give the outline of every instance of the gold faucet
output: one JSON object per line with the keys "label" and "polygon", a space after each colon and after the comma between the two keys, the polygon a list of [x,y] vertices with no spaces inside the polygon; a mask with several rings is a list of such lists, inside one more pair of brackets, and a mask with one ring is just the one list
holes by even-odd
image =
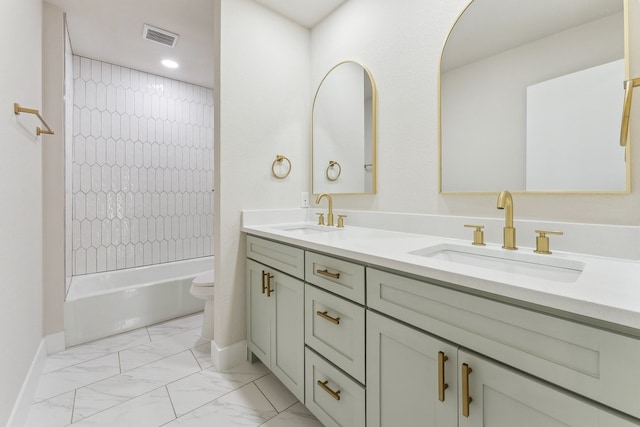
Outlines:
{"label": "gold faucet", "polygon": [[327,226],[334,226],[333,204],[332,198],[330,194],[326,193],[322,193],[317,196],[315,203],[319,204],[321,199],[324,197],[327,199],[328,203]]}
{"label": "gold faucet", "polygon": [[505,225],[503,229],[503,244],[502,248],[512,250],[516,250],[516,230],[513,225],[513,201],[511,193],[505,190],[499,194],[497,202],[497,209],[505,209]]}

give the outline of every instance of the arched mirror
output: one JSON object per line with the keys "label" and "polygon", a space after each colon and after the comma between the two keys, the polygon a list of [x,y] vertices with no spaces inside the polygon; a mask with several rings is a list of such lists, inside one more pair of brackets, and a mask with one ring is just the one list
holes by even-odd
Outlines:
{"label": "arched mirror", "polygon": [[629,189],[629,157],[626,147],[620,147],[620,124],[624,94],[623,83],[628,73],[625,57],[625,0],[473,0],[459,18],[450,33],[443,50],[441,64],[441,192],[495,192],[507,188],[514,191],[627,193]]}
{"label": "arched mirror", "polygon": [[371,73],[361,64],[351,61],[346,61],[336,65],[325,75],[316,92],[312,112],[312,193],[317,194],[322,193],[343,194],[376,193],[376,87]]}

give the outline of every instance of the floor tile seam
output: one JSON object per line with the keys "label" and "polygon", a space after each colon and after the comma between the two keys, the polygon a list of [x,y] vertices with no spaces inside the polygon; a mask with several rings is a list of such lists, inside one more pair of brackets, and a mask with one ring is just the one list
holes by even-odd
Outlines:
{"label": "floor tile seam", "polygon": [[[255,381],[251,381],[240,385],[219,396],[214,399],[210,400],[191,410],[183,414],[176,417],[178,419],[183,417],[189,414],[222,398],[254,382]],[[177,380],[167,384],[167,390],[170,399],[172,402],[171,393],[168,388],[168,384],[169,385],[181,380]],[[201,370],[200,372],[192,374],[193,375],[201,373]],[[259,391],[262,391],[256,385]],[[276,412],[277,414],[277,409],[273,408]],[[270,401],[268,402],[273,406]]]}
{"label": "floor tile seam", "polygon": [[[154,392],[166,386],[167,385],[159,385],[157,387],[139,394],[130,397],[125,400],[114,405],[100,410],[86,417],[81,418],[77,420],[73,421],[73,416],[72,419],[72,425],[80,421],[88,419],[96,415],[101,413],[112,409],[122,405],[132,400],[140,397]],[[74,412],[75,410],[75,398],[74,400]],[[167,389],[167,394],[169,394],[168,391]]]}
{"label": "floor tile seam", "polygon": [[159,337],[155,341],[152,337],[150,332],[149,334],[150,342],[157,342],[174,337],[177,335],[189,332],[195,331],[201,329],[201,326],[195,326],[197,327],[189,328],[185,328],[181,330],[178,332],[167,335],[163,335]]}
{"label": "floor tile seam", "polygon": [[[116,374],[102,378],[93,382],[81,385],[64,391],[55,395],[51,396],[39,401],[32,401],[32,404],[42,403],[43,402],[62,395],[65,394],[69,393],[73,391],[75,393],[78,389],[87,387],[108,379],[109,379],[122,374],[118,373]],[[74,399],[75,401],[75,396]]]}
{"label": "floor tile seam", "polygon": [[[160,361],[176,355],[181,353],[189,351],[192,356],[198,367],[200,367],[200,365],[197,360],[197,359],[189,349],[185,349],[178,352],[144,364],[132,369],[125,371],[122,370],[122,365],[120,361],[119,351],[117,355],[118,359],[118,367],[119,373],[109,376],[100,379],[93,382],[82,385],[69,390],[66,390],[62,392],[57,394],[38,401],[34,400],[32,401],[32,405],[34,404],[41,403],[53,398],[58,397],[64,394],[83,388],[91,386],[106,380],[111,379],[117,376],[130,373],[135,370]],[[198,371],[181,378],[180,379],[186,378],[186,377],[195,373],[203,371],[205,369],[201,369]]]}
{"label": "floor tile seam", "polygon": [[277,414],[279,414],[279,412],[275,406],[271,401],[266,395],[256,382],[259,379],[257,379],[252,382],[259,391],[265,398],[267,401],[272,407],[276,413]]}
{"label": "floor tile seam", "polygon": [[168,388],[168,384],[164,386],[164,387],[168,397],[174,414],[174,420],[178,418],[177,411],[176,411],[174,403]]}
{"label": "floor tile seam", "polygon": [[45,372],[41,372],[39,378],[45,375],[51,374],[59,371],[64,369],[68,369],[73,367],[77,367],[79,365],[97,360],[98,359],[112,355],[116,353],[119,353],[119,351],[115,351],[117,352],[111,352],[103,354],[100,355],[89,359],[83,360],[73,364],[56,369],[51,371]]}
{"label": "floor tile seam", "polygon": [[69,424],[73,424],[73,420],[75,409],[75,405],[77,393],[77,389],[73,391],[73,399],[71,411],[71,416],[69,422]]}
{"label": "floor tile seam", "polygon": [[201,371],[208,368],[204,368],[203,366],[198,359],[198,358],[193,351],[195,347],[188,350],[192,353],[192,354],[194,358],[195,358],[198,365],[201,369]]}
{"label": "floor tile seam", "polygon": [[107,353],[91,358],[79,361],[78,362],[49,371],[45,372],[41,372],[40,376],[50,374],[58,371],[76,366],[80,364],[90,362],[100,358],[103,357],[113,354],[113,352],[111,353]]}
{"label": "floor tile seam", "polygon": [[[159,360],[169,357],[174,356],[183,352],[192,350],[197,347],[198,347],[204,344],[197,344],[197,343],[190,346],[191,347],[184,348],[180,350],[176,353],[172,353],[155,360],[133,368],[133,369],[137,369],[141,366],[144,366]],[[161,340],[156,341],[152,341],[144,344],[140,344],[140,346],[147,346],[151,344],[160,342],[166,339],[173,337],[179,334],[176,334],[169,337],[166,337]],[[132,351],[139,345],[134,347],[128,348],[124,350],[118,351],[118,358],[120,358],[120,353],[124,351]],[[154,354],[159,355],[158,353],[153,353],[152,349],[141,353],[150,353]],[[124,372],[132,371],[130,369]],[[193,328],[196,329],[198,328]],[[195,358],[195,353],[194,356]]]}
{"label": "floor tile seam", "polygon": [[121,374],[129,373],[135,370],[146,366],[155,363],[159,362],[163,360],[177,355],[186,352],[190,352],[196,362],[197,365],[200,366],[195,355],[191,352],[191,348],[186,348],[188,349],[184,349],[177,351],[179,352],[168,354],[170,355],[164,355],[159,358],[145,363],[137,366],[134,368],[122,371]]}

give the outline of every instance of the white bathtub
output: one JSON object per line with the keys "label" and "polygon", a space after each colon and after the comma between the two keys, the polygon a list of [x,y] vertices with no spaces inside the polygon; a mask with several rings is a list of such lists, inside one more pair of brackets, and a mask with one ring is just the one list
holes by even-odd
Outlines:
{"label": "white bathtub", "polygon": [[66,346],[75,345],[203,310],[205,302],[195,298],[188,292],[193,278],[202,272],[213,269],[213,256],[196,259],[73,277],[64,307]]}

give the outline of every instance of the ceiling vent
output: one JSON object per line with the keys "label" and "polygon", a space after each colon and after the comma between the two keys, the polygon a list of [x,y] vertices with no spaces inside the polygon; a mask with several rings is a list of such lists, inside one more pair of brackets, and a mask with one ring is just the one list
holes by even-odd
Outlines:
{"label": "ceiling vent", "polygon": [[143,38],[147,40],[171,47],[175,47],[176,44],[179,37],[179,35],[144,23],[143,32]]}

